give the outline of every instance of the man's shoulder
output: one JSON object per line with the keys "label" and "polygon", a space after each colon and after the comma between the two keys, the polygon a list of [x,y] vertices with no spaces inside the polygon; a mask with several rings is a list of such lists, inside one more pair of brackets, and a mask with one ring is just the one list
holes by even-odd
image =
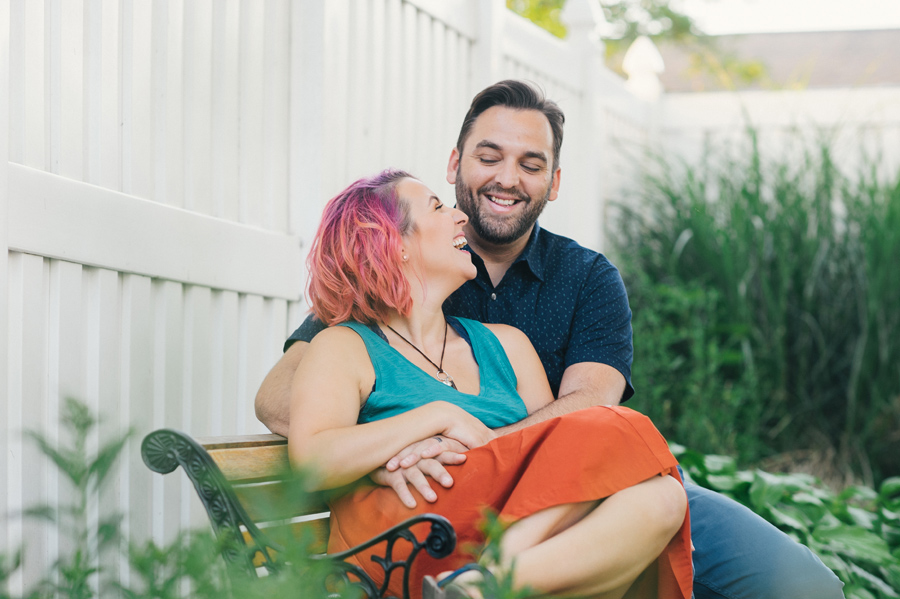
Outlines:
{"label": "man's shoulder", "polygon": [[584,246],[572,239],[541,228],[536,240],[538,246],[538,250],[545,261],[545,265],[550,266],[552,273],[557,265],[563,265],[567,268],[579,267],[589,269],[594,269],[598,267],[608,267],[615,268],[606,256],[599,252]]}

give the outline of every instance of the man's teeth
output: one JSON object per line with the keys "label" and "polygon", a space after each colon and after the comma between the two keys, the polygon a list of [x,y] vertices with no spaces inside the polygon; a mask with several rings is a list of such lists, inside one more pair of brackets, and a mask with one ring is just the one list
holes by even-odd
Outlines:
{"label": "man's teeth", "polygon": [[459,237],[454,239],[453,244],[455,248],[460,249],[466,245],[467,243],[466,239],[463,237]]}
{"label": "man's teeth", "polygon": [[488,195],[488,198],[493,202],[503,206],[512,206],[515,202],[515,200],[511,200],[500,198],[493,196]]}

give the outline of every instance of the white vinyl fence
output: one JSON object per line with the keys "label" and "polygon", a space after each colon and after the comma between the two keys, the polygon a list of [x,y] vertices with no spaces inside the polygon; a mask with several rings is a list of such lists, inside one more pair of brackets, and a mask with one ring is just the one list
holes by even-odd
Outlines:
{"label": "white vinyl fence", "polygon": [[[608,100],[625,94],[622,81],[602,70],[601,50],[589,41],[588,0],[574,0],[573,41],[561,42],[507,11],[502,0],[70,0],[60,1],[0,0],[0,127],[4,133],[0,163],[0,240],[7,250],[0,254],[0,376],[0,487],[0,553],[27,544],[26,566],[11,586],[15,594],[38,579],[66,543],[57,530],[20,519],[15,513],[39,502],[57,506],[72,497],[66,482],[21,432],[40,429],[54,444],[63,441],[58,419],[64,397],[79,398],[104,418],[92,442],[132,427],[135,432],[93,515],[125,512],[127,539],[169,541],[178,530],[204,524],[204,517],[184,475],[154,476],[140,462],[138,447],[143,434],[158,427],[173,427],[198,435],[264,432],[253,414],[253,397],[264,375],[279,356],[284,337],[302,320],[303,259],[323,203],[352,179],[393,165],[416,173],[448,199],[453,188],[444,182],[446,164],[465,110],[474,92],[504,77],[536,80],[569,116],[562,198],[548,209],[545,225],[600,248],[604,164],[610,121],[630,122],[629,136],[645,138],[636,109],[620,114]],[[128,571],[120,564],[119,578],[128,583]]]}

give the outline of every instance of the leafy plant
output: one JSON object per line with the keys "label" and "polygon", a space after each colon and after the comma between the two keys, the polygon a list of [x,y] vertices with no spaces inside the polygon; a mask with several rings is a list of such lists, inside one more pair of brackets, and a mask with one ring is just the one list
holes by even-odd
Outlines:
{"label": "leafy plant", "polygon": [[[122,596],[128,599],[167,599],[188,596],[199,599],[260,598],[289,596],[322,597],[327,584],[329,597],[353,599],[360,596],[359,589],[337,583],[334,570],[327,562],[313,558],[309,533],[286,545],[281,561],[290,565],[257,580],[231,575],[221,552],[245,550],[232,539],[216,539],[207,531],[185,531],[164,547],[151,542],[121,548],[117,529],[120,516],[112,515],[92,526],[87,520],[87,507],[94,501],[128,435],[118,436],[102,445],[94,455],[87,452],[87,439],[97,420],[77,401],[67,400],[63,410],[63,423],[71,438],[71,444],[57,449],[40,434],[30,434],[78,490],[73,503],[55,510],[46,506],[28,512],[57,527],[69,536],[68,548],[37,587],[21,598],[70,597]],[[688,476],[699,484],[734,497],[816,552],[845,582],[847,598],[897,598],[900,587],[900,478],[885,479],[877,491],[865,486],[852,486],[839,493],[828,490],[809,475],[777,475],[758,470],[738,470],[735,458],[705,454],[672,445]],[[505,527],[496,517],[488,514],[483,529],[488,542],[480,551],[484,564],[504,563],[499,549]],[[91,546],[127,551],[131,568],[131,583],[125,586],[113,581],[102,554]],[[484,596],[493,599],[519,599],[528,593],[512,589],[510,577],[501,574],[483,585]],[[21,552],[11,557],[0,556],[0,599],[14,599],[2,591],[10,575],[21,565]],[[302,473],[286,496],[285,501],[308,501]]]}
{"label": "leafy plant", "polygon": [[774,474],[758,470],[739,470],[734,458],[718,455],[705,455],[672,443],[671,448],[690,479],[703,486],[734,498],[815,552],[845,583],[844,593],[847,598],[897,598],[900,594],[900,477],[888,478],[882,482],[878,491],[862,485],[851,486],[838,493],[828,489],[809,474]]}
{"label": "leafy plant", "polygon": [[112,514],[101,517],[95,526],[90,524],[88,511],[90,502],[97,494],[110,473],[112,465],[130,435],[131,431],[106,442],[92,457],[87,454],[88,437],[98,422],[85,405],[73,399],[64,400],[61,411],[61,420],[72,441],[71,446],[57,448],[41,433],[32,431],[27,433],[39,446],[43,454],[52,460],[74,491],[72,503],[57,507],[45,504],[30,507],[24,512],[25,516],[39,519],[56,528],[71,541],[72,549],[68,554],[60,555],[54,564],[52,570],[40,583],[35,593],[39,596],[67,597],[85,599],[96,596],[94,584],[104,584],[98,579],[100,556],[117,542],[121,514]]}
{"label": "leafy plant", "polygon": [[656,170],[623,201],[614,233],[618,261],[628,288],[634,314],[636,406],[653,418],[667,436],[703,452],[735,454],[742,463],[754,463],[774,454],[809,450],[834,453],[840,472],[871,482],[900,473],[896,457],[900,451],[900,313],[900,282],[894,262],[900,254],[900,173],[882,174],[865,159],[855,177],[845,175],[838,167],[828,141],[803,144],[791,156],[765,156],[752,130],[743,145],[731,151],[711,150],[696,166],[658,158]]}

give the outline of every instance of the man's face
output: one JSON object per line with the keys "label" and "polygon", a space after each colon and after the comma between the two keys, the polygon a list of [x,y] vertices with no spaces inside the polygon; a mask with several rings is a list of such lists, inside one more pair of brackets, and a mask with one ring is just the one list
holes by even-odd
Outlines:
{"label": "man's face", "polygon": [[547,203],[557,198],[560,175],[559,169],[553,170],[553,137],[549,122],[541,112],[534,110],[517,110],[495,105],[477,118],[464,145],[462,156],[454,149],[448,166],[447,181],[455,185],[458,207],[469,216],[468,228],[478,240],[494,245],[510,244],[528,234]]}

